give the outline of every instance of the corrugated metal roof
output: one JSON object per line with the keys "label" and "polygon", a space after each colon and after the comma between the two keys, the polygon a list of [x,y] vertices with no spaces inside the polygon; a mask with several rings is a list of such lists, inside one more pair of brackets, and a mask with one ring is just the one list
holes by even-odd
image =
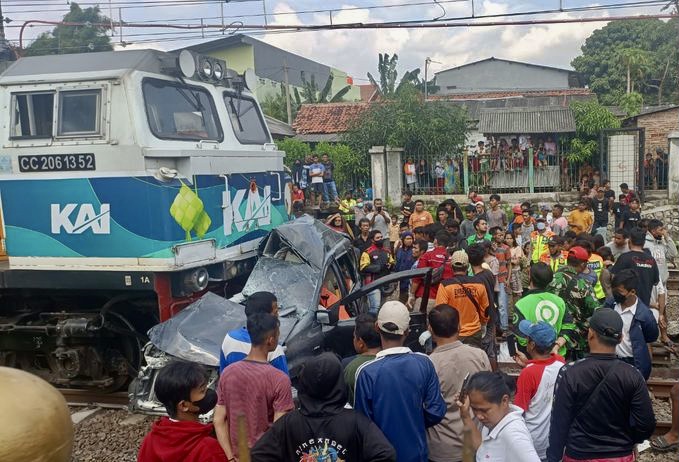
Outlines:
{"label": "corrugated metal roof", "polygon": [[483,133],[502,134],[560,133],[576,132],[574,115],[570,109],[565,107],[533,107],[531,108],[491,109],[482,109],[479,118],[479,132]]}
{"label": "corrugated metal roof", "polygon": [[295,132],[290,125],[284,122],[272,117],[265,115],[265,120],[268,127],[270,131],[273,136],[288,136],[290,137],[295,136]]}
{"label": "corrugated metal roof", "polygon": [[23,82],[31,75],[33,80],[47,79],[47,76],[54,76],[68,74],[85,73],[92,78],[117,78],[132,70],[136,70],[157,73],[161,72],[161,66],[164,58],[171,62],[175,55],[156,50],[127,50],[103,52],[38,56],[22,58],[12,64],[3,74],[0,83],[4,84],[9,83]]}

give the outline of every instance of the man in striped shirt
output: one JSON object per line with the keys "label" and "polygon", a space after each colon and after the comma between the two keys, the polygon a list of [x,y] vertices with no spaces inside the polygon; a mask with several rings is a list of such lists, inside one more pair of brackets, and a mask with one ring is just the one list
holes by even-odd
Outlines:
{"label": "man in striped shirt", "polygon": [[[251,347],[251,341],[247,328],[243,327],[242,328],[231,331],[226,334],[220,353],[220,375],[226,367],[245,358],[249,354]],[[261,313],[278,315],[278,310],[277,299],[273,293],[261,291],[252,294],[248,298],[245,305],[245,313],[248,317],[256,313]],[[268,354],[268,360],[270,364],[286,374],[289,374],[286,358],[283,350],[281,346],[277,345],[276,349]]]}
{"label": "man in striped shirt", "polygon": [[271,426],[275,421],[294,408],[290,380],[288,376],[271,365],[268,360],[268,354],[277,349],[280,332],[278,318],[272,314],[256,313],[249,316],[247,320],[247,329],[252,343],[250,351],[245,358],[230,365],[221,374],[217,390],[218,399],[214,417],[214,425],[217,438],[229,461],[238,459],[239,427],[243,421],[246,429],[248,447],[252,448],[257,441]]}

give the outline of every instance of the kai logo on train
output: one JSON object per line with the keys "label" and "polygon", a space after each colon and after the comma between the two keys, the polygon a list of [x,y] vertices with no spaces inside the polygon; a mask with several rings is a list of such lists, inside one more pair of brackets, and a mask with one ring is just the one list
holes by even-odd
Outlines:
{"label": "kai logo on train", "polygon": [[265,185],[262,189],[263,195],[260,195],[259,189],[254,178],[250,180],[250,184],[248,189],[238,189],[232,198],[227,177],[225,177],[225,191],[223,194],[223,205],[222,203],[224,226],[224,235],[232,235],[234,226],[237,232],[247,231],[271,224],[271,185]]}
{"label": "kai logo on train", "polygon": [[67,234],[81,234],[88,230],[95,234],[110,234],[110,204],[101,204],[97,212],[94,204],[80,204],[70,203],[65,205],[55,204],[51,204],[51,230],[52,234],[61,234],[62,231]]}

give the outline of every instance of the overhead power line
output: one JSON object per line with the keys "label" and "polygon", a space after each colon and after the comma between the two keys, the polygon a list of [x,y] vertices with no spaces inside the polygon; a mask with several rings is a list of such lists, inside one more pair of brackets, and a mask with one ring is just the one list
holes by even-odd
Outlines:
{"label": "overhead power line", "polygon": [[[290,33],[308,31],[353,29],[431,28],[481,27],[611,21],[625,19],[637,19],[670,18],[672,14],[638,15],[634,16],[575,18],[553,18],[488,22],[483,19],[512,18],[578,12],[587,12],[613,10],[626,8],[630,9],[655,6],[664,6],[667,0],[637,0],[632,2],[621,2],[603,5],[599,4],[579,7],[510,12],[494,14],[476,15],[473,8],[470,15],[442,18],[381,22],[351,23],[333,23],[331,18],[330,24],[251,24],[238,21],[227,24],[225,20],[229,19],[265,16],[260,14],[222,16],[211,18],[176,18],[163,21],[159,19],[143,21],[127,22],[119,20],[95,25],[102,28],[124,28],[128,37],[157,37],[157,42],[175,40],[169,36],[180,32],[154,32],[160,29],[188,31],[200,31],[200,35],[194,38],[207,38],[215,36],[210,31],[220,34],[241,32],[255,35],[261,33]],[[88,23],[80,23],[31,19],[21,24],[10,24],[8,28],[20,28],[19,41],[23,48],[23,35],[26,27],[53,27],[57,25],[79,27],[93,25]],[[166,0],[146,0],[142,2],[132,2],[128,0],[115,2],[119,4],[134,3],[144,3],[155,4],[168,3],[179,4],[218,3],[214,1],[200,0],[177,0],[173,3]],[[340,11],[358,10],[376,8],[392,8],[419,5],[436,5],[429,0],[424,2],[346,8]],[[294,15],[341,10],[322,9],[280,13],[280,14]],[[435,4],[452,3],[474,3],[469,0],[438,0]],[[148,33],[130,33],[131,29],[155,30]],[[176,39],[189,38],[185,31]],[[220,24],[210,23],[206,20],[221,20]],[[124,42],[122,32],[119,41]],[[187,23],[192,20],[201,22]],[[186,24],[177,24],[182,20]],[[142,42],[135,39],[136,44]]]}

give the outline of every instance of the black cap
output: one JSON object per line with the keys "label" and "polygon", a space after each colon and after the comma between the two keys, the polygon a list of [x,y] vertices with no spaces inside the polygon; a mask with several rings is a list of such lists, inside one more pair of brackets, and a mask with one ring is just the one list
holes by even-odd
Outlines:
{"label": "black cap", "polygon": [[623,323],[621,316],[614,310],[610,308],[606,308],[602,307],[595,310],[593,315],[589,318],[590,327],[599,335],[615,341],[620,341],[622,337]]}

